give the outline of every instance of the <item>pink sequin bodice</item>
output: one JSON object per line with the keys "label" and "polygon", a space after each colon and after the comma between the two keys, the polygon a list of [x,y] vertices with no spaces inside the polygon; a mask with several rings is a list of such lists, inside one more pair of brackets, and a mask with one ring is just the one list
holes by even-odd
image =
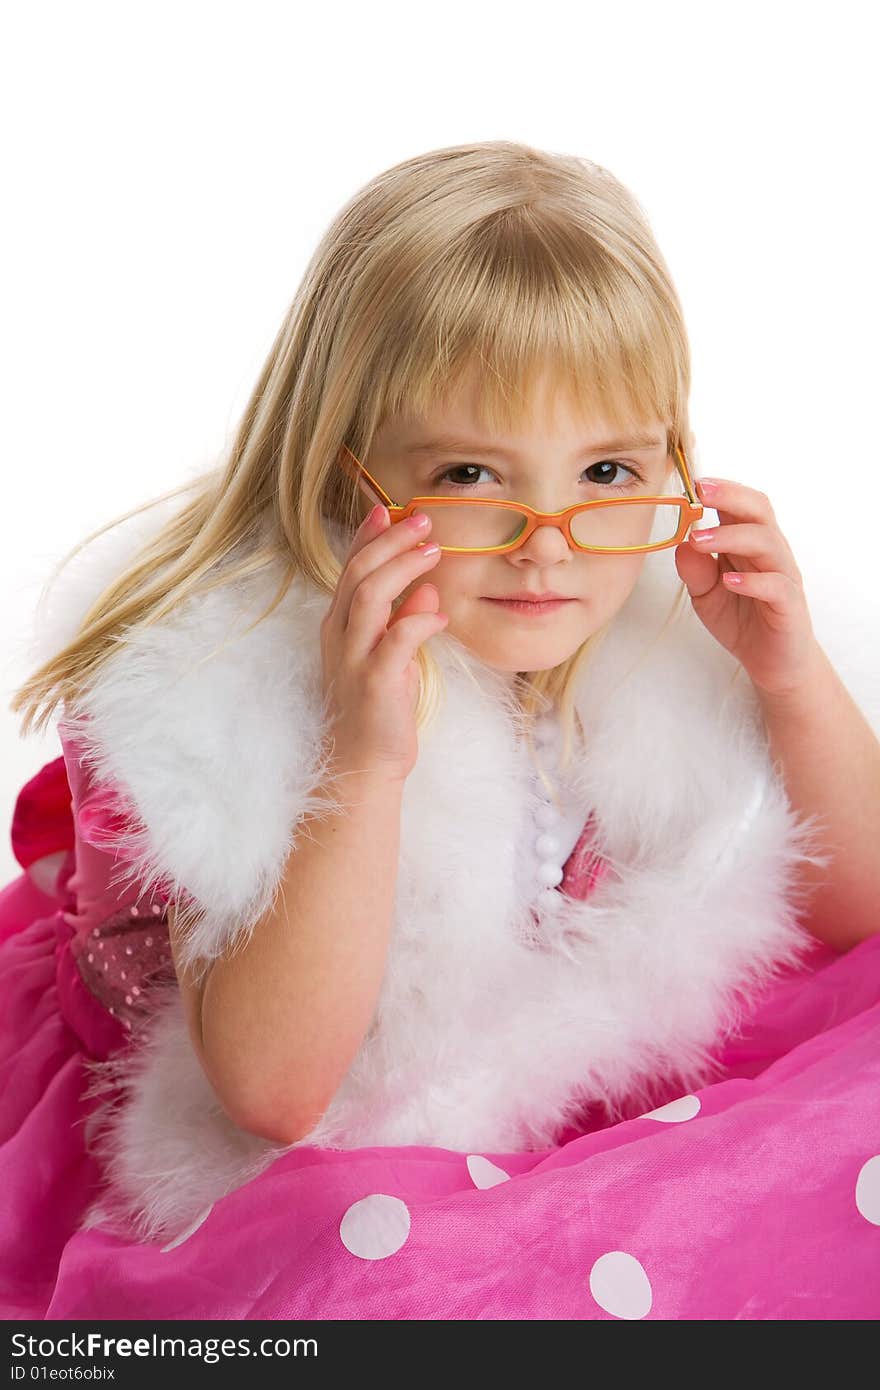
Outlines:
{"label": "pink sequin bodice", "polygon": [[596,825],[594,816],[591,814],[565,864],[562,881],[559,885],[559,890],[568,897],[584,900],[591,894],[596,887],[610,872],[610,866],[596,848]]}
{"label": "pink sequin bodice", "polygon": [[71,930],[70,951],[85,987],[126,1031],[134,1031],[149,1013],[151,987],[172,983],[176,978],[168,935],[167,898],[159,891],[143,896],[136,883],[118,881],[124,861],[108,846],[108,839],[124,820],[123,805],[112,787],[95,788],[87,767],[81,762],[76,742],[60,725],[59,729],[71,793],[71,809],[75,831],[74,870],[65,884],[69,898],[63,915]]}

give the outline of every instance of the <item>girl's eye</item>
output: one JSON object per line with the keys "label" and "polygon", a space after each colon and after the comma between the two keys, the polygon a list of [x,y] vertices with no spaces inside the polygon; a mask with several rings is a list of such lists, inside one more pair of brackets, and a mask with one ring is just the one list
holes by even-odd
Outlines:
{"label": "girl's eye", "polygon": [[[591,465],[583,471],[587,474],[601,470],[615,470],[587,480],[605,491],[618,491],[627,490],[644,483],[644,477],[633,465],[611,460],[606,460]],[[469,470],[473,473],[492,472],[486,466],[471,464],[460,464],[447,469],[435,477],[433,481],[434,486],[445,483],[450,487],[462,490],[484,485],[473,477],[466,481],[453,481],[451,475],[464,473]]]}

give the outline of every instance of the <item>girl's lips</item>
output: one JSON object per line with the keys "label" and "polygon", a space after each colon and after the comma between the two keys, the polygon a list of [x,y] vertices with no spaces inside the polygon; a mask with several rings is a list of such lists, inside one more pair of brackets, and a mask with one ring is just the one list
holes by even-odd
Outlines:
{"label": "girl's lips", "polygon": [[568,599],[560,599],[543,602],[529,602],[488,598],[487,600],[506,610],[534,618],[554,612],[574,600]]}

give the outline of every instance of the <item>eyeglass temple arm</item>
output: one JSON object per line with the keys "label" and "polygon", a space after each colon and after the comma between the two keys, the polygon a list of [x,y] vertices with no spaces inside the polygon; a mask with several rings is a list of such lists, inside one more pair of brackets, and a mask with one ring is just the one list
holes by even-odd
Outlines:
{"label": "eyeglass temple arm", "polygon": [[381,499],[382,503],[390,509],[396,511],[400,510],[399,504],[394,503],[378,482],[373,477],[347,446],[343,445],[343,463],[355,480],[361,483],[365,480],[374,493]]}
{"label": "eyeglass temple arm", "polygon": [[697,507],[701,506],[695,492],[686,456],[681,446],[676,444],[674,449],[676,466],[682,481],[688,499],[692,506]]}
{"label": "eyeglass temple arm", "polygon": [[[393,501],[347,446],[343,445],[343,462],[353,477],[360,482],[365,480],[385,505],[393,510],[400,510],[400,506]],[[695,508],[700,506],[693,487],[685,454],[680,445],[675,445],[675,462],[689,501]]]}

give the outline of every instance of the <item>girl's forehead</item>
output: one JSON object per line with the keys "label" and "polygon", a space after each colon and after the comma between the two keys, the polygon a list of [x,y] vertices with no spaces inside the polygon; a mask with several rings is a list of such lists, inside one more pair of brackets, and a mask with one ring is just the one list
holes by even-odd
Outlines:
{"label": "girl's forehead", "polygon": [[376,442],[412,458],[419,458],[447,449],[494,447],[513,454],[534,444],[536,438],[543,440],[558,437],[585,451],[592,446],[649,449],[667,445],[668,426],[658,418],[620,419],[610,415],[587,414],[575,408],[545,412],[535,409],[512,419],[498,421],[468,410],[450,407],[419,414],[402,414],[387,418],[377,433]]}
{"label": "girl's forehead", "polygon": [[385,441],[414,446],[446,433],[484,442],[503,442],[501,436],[527,435],[535,431],[567,434],[575,431],[586,440],[651,436],[656,440],[663,439],[670,426],[651,405],[640,411],[607,386],[602,390],[594,383],[585,386],[545,371],[519,391],[503,391],[496,383],[495,390],[473,370],[432,398],[412,403],[386,416],[378,431]]}

